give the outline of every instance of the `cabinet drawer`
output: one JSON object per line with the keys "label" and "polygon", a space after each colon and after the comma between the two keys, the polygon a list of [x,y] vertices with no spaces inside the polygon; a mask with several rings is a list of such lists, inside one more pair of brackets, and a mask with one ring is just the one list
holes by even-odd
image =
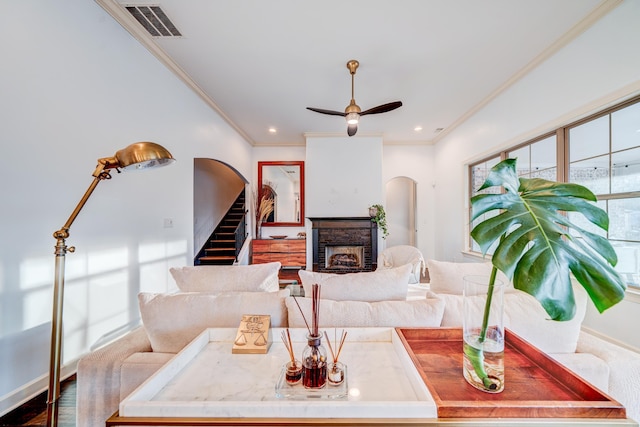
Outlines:
{"label": "cabinet drawer", "polygon": [[279,254],[265,253],[253,253],[252,258],[252,264],[268,263],[277,261],[281,261]]}
{"label": "cabinet drawer", "polygon": [[288,242],[283,240],[275,240],[277,241],[272,241],[269,246],[269,251],[272,252],[288,252],[290,251]]}
{"label": "cabinet drawer", "polygon": [[304,267],[306,264],[306,239],[254,239],[252,243],[252,263],[257,264],[279,261],[283,266],[290,267]]}
{"label": "cabinet drawer", "polygon": [[271,241],[268,240],[254,239],[252,241],[252,246],[253,252],[268,252],[270,251],[270,247]]}
{"label": "cabinet drawer", "polygon": [[306,253],[290,253],[286,258],[286,265],[284,262],[283,265],[292,266],[305,266],[306,264]]}
{"label": "cabinet drawer", "polygon": [[294,240],[289,240],[288,243],[289,248],[289,252],[306,252],[306,239],[296,239]]}

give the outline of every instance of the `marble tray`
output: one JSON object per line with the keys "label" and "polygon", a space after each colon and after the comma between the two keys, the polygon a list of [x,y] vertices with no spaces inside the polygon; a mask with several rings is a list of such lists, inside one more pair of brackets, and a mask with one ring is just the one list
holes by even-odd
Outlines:
{"label": "marble tray", "polygon": [[[435,419],[437,415],[436,404],[406,351],[396,331],[392,328],[379,328],[347,329],[348,334],[340,359],[349,367],[347,397],[339,399],[282,399],[277,397],[275,388],[283,365],[288,358],[287,351],[282,343],[275,339],[267,354],[231,354],[236,329],[215,328],[206,330],[131,394],[120,403],[119,417],[212,418],[330,418]],[[295,353],[300,356],[306,343],[306,329],[290,329]],[[280,337],[281,329],[272,328],[273,337]],[[331,338],[334,334],[334,329],[325,329]]]}

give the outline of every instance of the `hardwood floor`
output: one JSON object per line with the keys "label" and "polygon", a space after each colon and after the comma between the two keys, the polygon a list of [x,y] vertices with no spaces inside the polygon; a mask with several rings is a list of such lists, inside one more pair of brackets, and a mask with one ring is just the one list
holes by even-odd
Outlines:
{"label": "hardwood floor", "polygon": [[[46,397],[47,399],[47,392],[45,392],[0,418],[0,426],[26,426],[33,427],[46,426],[47,410]],[[76,427],[76,377],[73,375],[61,383],[61,395],[59,401],[59,406],[58,427]]]}

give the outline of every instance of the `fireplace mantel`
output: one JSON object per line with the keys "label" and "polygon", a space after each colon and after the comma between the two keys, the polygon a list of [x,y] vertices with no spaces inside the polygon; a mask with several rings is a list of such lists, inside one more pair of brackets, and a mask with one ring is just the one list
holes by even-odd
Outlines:
{"label": "fireplace mantel", "polygon": [[[368,271],[374,271],[377,267],[377,224],[372,221],[370,217],[317,217],[308,219],[312,222],[312,237],[311,242],[313,250],[313,271],[333,273],[344,273]],[[346,246],[362,246],[364,254],[363,265],[351,268],[339,267],[331,267],[327,265],[326,247],[344,247]]]}

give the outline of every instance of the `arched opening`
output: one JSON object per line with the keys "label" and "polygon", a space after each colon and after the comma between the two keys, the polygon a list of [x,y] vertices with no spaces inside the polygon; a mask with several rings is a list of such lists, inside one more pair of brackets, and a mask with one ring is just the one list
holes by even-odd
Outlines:
{"label": "arched opening", "polygon": [[[221,161],[203,158],[194,158],[194,165],[193,205],[194,243],[194,263],[198,263],[197,257],[202,253],[209,243],[212,236],[230,210],[244,193],[248,180],[233,167]],[[246,218],[243,217],[243,229],[246,229]],[[246,203],[242,210],[246,212]]]}
{"label": "arched opening", "polygon": [[387,182],[385,191],[386,193],[385,197],[386,201],[385,205],[389,235],[386,241],[386,246],[406,245],[417,246],[417,240],[416,211],[417,201],[417,183],[413,179],[401,176],[393,178]]}

